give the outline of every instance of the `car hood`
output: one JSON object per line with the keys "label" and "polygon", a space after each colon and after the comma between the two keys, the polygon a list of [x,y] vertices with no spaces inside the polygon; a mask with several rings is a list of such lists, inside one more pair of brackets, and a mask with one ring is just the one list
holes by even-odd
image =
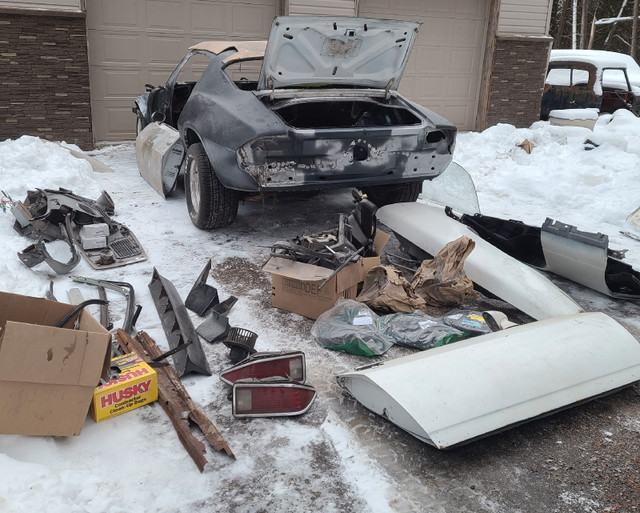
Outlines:
{"label": "car hood", "polygon": [[420,23],[401,21],[343,17],[296,17],[275,17],[267,44],[263,65],[258,84],[258,89],[268,89],[306,86],[361,87],[396,90],[419,30]]}

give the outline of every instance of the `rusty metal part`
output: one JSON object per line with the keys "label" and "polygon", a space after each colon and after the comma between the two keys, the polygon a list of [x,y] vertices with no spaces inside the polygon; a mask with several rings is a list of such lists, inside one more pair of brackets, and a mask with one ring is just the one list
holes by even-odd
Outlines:
{"label": "rusty metal part", "polygon": [[[180,440],[201,473],[208,462],[206,458],[206,448],[203,442],[194,436],[191,430],[192,425],[198,426],[205,438],[214,449],[219,452],[224,451],[229,457],[236,458],[220,433],[208,417],[201,412],[190,397],[173,367],[169,365],[161,367],[156,367],[158,386],[159,402],[171,420]],[[143,332],[133,338],[122,330],[117,330],[116,337],[120,345],[125,352],[135,352],[148,363],[163,354],[158,347],[153,339]]]}
{"label": "rusty metal part", "polygon": [[159,316],[170,347],[173,349],[179,346],[184,347],[184,350],[179,351],[172,356],[176,370],[179,376],[192,372],[208,375],[211,375],[211,371],[196,331],[185,306],[174,285],[168,280],[160,275],[154,267],[151,281],[148,286]]}

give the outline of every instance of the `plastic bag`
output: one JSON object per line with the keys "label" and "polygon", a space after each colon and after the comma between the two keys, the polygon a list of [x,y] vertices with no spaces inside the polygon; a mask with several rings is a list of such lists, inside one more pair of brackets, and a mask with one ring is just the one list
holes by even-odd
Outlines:
{"label": "plastic bag", "polygon": [[363,303],[349,299],[339,299],[333,308],[320,315],[311,329],[311,334],[318,343],[331,350],[342,351],[352,354],[368,356],[374,356],[384,354],[394,343],[382,335],[379,330],[379,317]]}
{"label": "plastic bag", "polygon": [[380,331],[386,337],[392,339],[395,344],[422,350],[428,349],[448,344],[468,337],[469,333],[444,324],[440,318],[433,318],[422,312],[398,313],[383,316],[379,318]]}
{"label": "plastic bag", "polygon": [[489,333],[492,331],[481,312],[466,310],[459,310],[450,312],[443,317],[444,324],[462,330],[467,331],[474,336]]}

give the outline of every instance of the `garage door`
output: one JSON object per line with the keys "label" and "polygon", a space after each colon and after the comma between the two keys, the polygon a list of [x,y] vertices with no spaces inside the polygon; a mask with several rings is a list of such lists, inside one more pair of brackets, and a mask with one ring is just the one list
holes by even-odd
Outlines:
{"label": "garage door", "polygon": [[87,11],[93,131],[96,141],[120,141],[135,138],[135,118],[131,111],[135,97],[143,91],[146,83],[157,85],[164,83],[189,46],[202,40],[266,39],[273,19],[277,13],[277,0],[243,0],[221,1],[199,0],[92,0],[86,3]]}
{"label": "garage door", "polygon": [[359,15],[365,17],[404,19],[423,23],[399,89],[401,93],[443,116],[463,130],[474,130],[487,25],[488,0],[360,0]]}

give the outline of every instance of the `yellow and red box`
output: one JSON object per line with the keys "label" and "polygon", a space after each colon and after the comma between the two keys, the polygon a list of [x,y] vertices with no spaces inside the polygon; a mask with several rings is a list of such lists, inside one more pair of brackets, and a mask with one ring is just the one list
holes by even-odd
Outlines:
{"label": "yellow and red box", "polygon": [[111,367],[119,369],[118,377],[105,384],[98,386],[94,392],[91,410],[93,418],[97,422],[116,416],[157,400],[158,393],[156,372],[134,352],[116,357],[111,360]]}

